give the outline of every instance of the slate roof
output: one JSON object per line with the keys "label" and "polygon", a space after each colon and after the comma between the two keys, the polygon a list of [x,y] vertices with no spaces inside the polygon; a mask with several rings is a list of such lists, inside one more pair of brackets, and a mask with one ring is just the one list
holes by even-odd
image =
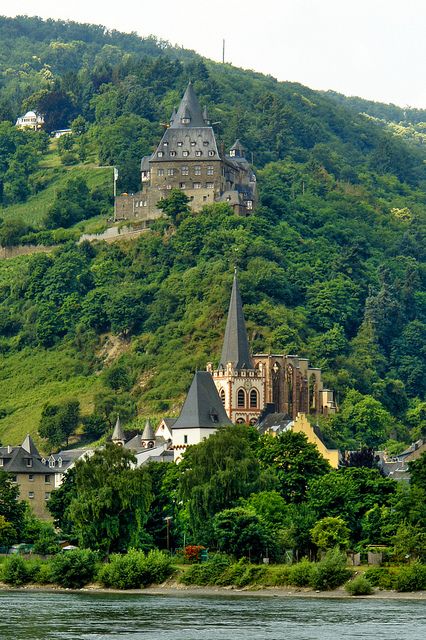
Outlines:
{"label": "slate roof", "polygon": [[262,435],[269,431],[272,431],[276,433],[280,433],[286,430],[293,423],[293,419],[289,415],[285,413],[270,413],[259,423],[255,426]]}
{"label": "slate roof", "polygon": [[[220,159],[213,128],[209,126],[188,127],[183,127],[172,126],[166,129],[155,153],[151,156],[150,161],[161,162],[169,162],[178,160],[195,161],[199,162],[204,161],[211,161]],[[208,153],[213,151],[213,155]]]}
{"label": "slate roof", "polygon": [[235,369],[254,369],[254,367],[250,354],[244,316],[236,271],[234,277],[229,308],[222,352],[219,367],[225,368],[230,361]]}
{"label": "slate roof", "polygon": [[[197,97],[195,93],[191,82],[190,81],[182,99],[175,117],[174,117],[170,128],[183,127],[189,128],[198,127],[204,127],[206,123],[204,119],[202,110]],[[181,122],[182,118],[190,118],[190,122],[188,124],[184,124]]]}
{"label": "slate roof", "polygon": [[119,416],[117,416],[117,420],[115,425],[111,439],[113,441],[124,441],[125,443],[126,438],[122,429],[120,420]]}
{"label": "slate roof", "polygon": [[22,445],[15,447],[0,447],[0,457],[3,461],[2,469],[6,472],[16,474],[20,473],[33,474],[42,473],[46,474],[50,470],[41,461],[41,457],[31,437],[28,434]]}
{"label": "slate roof", "polygon": [[155,438],[154,430],[152,426],[151,422],[148,417],[146,421],[144,429],[141,438],[143,440],[154,440]]}
{"label": "slate roof", "polygon": [[244,156],[245,150],[245,149],[240,140],[238,139],[237,139],[230,149],[232,152],[232,150],[236,152],[239,156]]}
{"label": "slate roof", "polygon": [[172,430],[178,429],[199,428],[208,428],[213,429],[218,427],[232,424],[226,413],[210,373],[206,371],[196,371],[180,414],[172,427]]}

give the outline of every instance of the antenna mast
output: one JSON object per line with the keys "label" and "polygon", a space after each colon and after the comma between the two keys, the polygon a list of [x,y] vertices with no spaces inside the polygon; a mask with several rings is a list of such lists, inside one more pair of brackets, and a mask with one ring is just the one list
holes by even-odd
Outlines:
{"label": "antenna mast", "polygon": [[222,62],[224,65],[225,61],[225,39],[223,39],[222,56]]}

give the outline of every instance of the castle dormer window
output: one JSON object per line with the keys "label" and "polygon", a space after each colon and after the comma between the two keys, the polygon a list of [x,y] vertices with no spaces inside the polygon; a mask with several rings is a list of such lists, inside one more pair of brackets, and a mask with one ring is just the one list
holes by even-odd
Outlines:
{"label": "castle dormer window", "polygon": [[184,124],[189,124],[190,122],[190,118],[188,117],[182,117],[181,119],[181,123]]}
{"label": "castle dormer window", "polygon": [[26,465],[27,467],[31,467],[33,466],[33,462],[31,458],[27,458],[26,461]]}
{"label": "castle dormer window", "polygon": [[208,155],[211,157],[215,156],[215,151],[213,150],[209,150]]}
{"label": "castle dormer window", "polygon": [[196,142],[194,141],[192,141],[190,142],[191,146],[195,146],[196,144]]}
{"label": "castle dormer window", "polygon": [[175,157],[176,155],[176,151],[170,151],[169,155],[172,157]]}
{"label": "castle dormer window", "polygon": [[159,157],[163,157],[163,155],[164,155],[162,151],[158,151],[157,156]]}
{"label": "castle dormer window", "polygon": [[205,140],[204,142],[203,140],[203,144],[206,148],[209,144],[209,141]]}
{"label": "castle dormer window", "polygon": [[183,146],[183,142],[182,141],[178,141],[177,144],[178,147],[182,147]]}
{"label": "castle dormer window", "polygon": [[189,175],[189,167],[187,166],[182,166],[181,169],[181,173],[184,177],[185,176]]}
{"label": "castle dormer window", "polygon": [[202,151],[200,150],[196,150],[195,152],[195,156],[199,157],[202,156]]}
{"label": "castle dormer window", "polygon": [[189,155],[189,151],[184,150],[182,153],[183,157],[188,157]]}
{"label": "castle dormer window", "polygon": [[163,144],[163,146],[168,146],[168,141],[164,141]]}

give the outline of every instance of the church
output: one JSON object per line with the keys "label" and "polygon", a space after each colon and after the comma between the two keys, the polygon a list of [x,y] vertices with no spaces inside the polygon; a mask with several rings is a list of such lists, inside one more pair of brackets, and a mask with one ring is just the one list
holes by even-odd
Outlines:
{"label": "church", "polygon": [[236,214],[246,216],[252,212],[257,201],[256,177],[245,155],[245,149],[238,139],[227,153],[219,147],[206,108],[202,109],[190,81],[178,109],[174,110],[157,148],[152,155],[141,159],[141,190],[134,194],[122,194],[115,199],[115,220],[127,220],[138,221],[146,227],[164,214],[157,207],[158,202],[169,195],[171,189],[180,189],[188,196],[190,207],[195,211],[199,211],[205,205],[215,202],[227,202],[233,209]]}

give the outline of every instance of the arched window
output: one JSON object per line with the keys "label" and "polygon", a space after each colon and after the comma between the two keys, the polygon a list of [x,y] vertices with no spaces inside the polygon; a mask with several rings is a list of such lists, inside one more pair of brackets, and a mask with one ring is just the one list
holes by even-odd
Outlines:
{"label": "arched window", "polygon": [[245,424],[245,420],[243,418],[239,418],[236,420],[236,424]]}
{"label": "arched window", "polygon": [[258,406],[258,394],[256,390],[257,389],[251,389],[250,394],[250,408],[257,408]]}
{"label": "arched window", "polygon": [[221,389],[219,394],[223,405],[225,406],[225,393],[224,389]]}
{"label": "arched window", "polygon": [[237,405],[239,408],[244,407],[245,407],[245,393],[243,389],[239,389],[237,395]]}

